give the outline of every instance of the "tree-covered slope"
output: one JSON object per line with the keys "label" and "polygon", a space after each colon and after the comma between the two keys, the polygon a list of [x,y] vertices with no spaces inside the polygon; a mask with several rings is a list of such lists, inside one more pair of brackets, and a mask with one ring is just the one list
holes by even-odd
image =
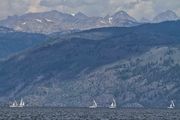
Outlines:
{"label": "tree-covered slope", "polygon": [[15,53],[20,52],[28,48],[34,47],[38,45],[39,45],[47,40],[47,36],[40,34],[33,34],[22,32],[18,32],[8,28],[2,27],[0,27],[0,59],[5,58],[9,56],[14,54]]}
{"label": "tree-covered slope", "polygon": [[107,28],[95,29],[63,36],[58,39],[40,47],[14,56],[5,61],[0,62],[0,95],[1,101],[23,97],[29,105],[48,105],[71,106],[88,106],[94,98],[98,102],[100,106],[105,106],[109,105],[113,97],[117,100],[118,106],[131,107],[165,107],[169,104],[169,100],[174,99],[179,106],[179,97],[179,69],[180,60],[179,53],[180,35],[178,30],[180,27],[180,21],[175,22],[168,22],[157,24],[148,24],[130,28]]}

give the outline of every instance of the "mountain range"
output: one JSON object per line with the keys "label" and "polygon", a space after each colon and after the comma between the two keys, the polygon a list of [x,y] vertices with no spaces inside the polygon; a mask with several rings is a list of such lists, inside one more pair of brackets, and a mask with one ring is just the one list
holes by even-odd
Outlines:
{"label": "mountain range", "polygon": [[24,15],[20,16],[11,16],[4,20],[0,20],[0,26],[3,26],[8,28],[12,28],[17,31],[28,32],[33,33],[37,33],[50,34],[56,32],[72,31],[81,30],[85,30],[94,28],[109,27],[130,27],[139,25],[145,23],[155,23],[159,22],[175,20],[179,19],[177,15],[172,11],[169,10],[159,14],[152,21],[144,18],[139,22],[134,18],[129,15],[124,11],[119,11],[112,15],[108,15],[104,17],[90,17],[80,12],[76,14],[72,14],[63,13],[53,10],[54,11],[50,11],[41,13],[28,13]]}
{"label": "mountain range", "polygon": [[113,26],[133,26],[137,24],[138,24],[136,20],[128,15],[126,12],[122,11],[118,12],[115,14],[111,16],[106,16],[105,18],[99,17],[89,17],[84,14],[80,12],[74,15],[72,15],[64,13],[59,12],[54,10],[55,11],[51,11],[42,13],[30,13],[20,16],[12,16],[7,18],[7,19],[0,21],[0,26],[9,27],[7,28],[12,28],[18,31],[28,32],[39,33],[44,33],[46,34],[56,32],[71,30],[77,30],[75,29],[82,30],[94,28],[104,27]]}
{"label": "mountain range", "polygon": [[[37,47],[26,50],[0,62],[0,102],[4,103],[11,100],[23,98],[28,106],[50,106],[73,107],[86,107],[92,104],[92,100],[95,99],[99,106],[108,106],[111,102],[113,98],[116,100],[118,107],[167,107],[171,99],[175,100],[176,107],[180,106],[180,84],[179,80],[180,76],[180,30],[180,21],[172,21],[153,24],[147,24],[131,27],[115,27],[99,28],[61,35],[42,44]],[[125,15],[129,20],[134,21],[134,19]],[[84,20],[86,16],[79,14]],[[119,22],[115,20],[111,22],[114,24]],[[121,12],[114,16],[118,18]]]}

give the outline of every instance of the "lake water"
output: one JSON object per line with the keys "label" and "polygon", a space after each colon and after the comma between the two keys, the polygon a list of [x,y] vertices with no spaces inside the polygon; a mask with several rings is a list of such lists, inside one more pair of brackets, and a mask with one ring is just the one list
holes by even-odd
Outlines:
{"label": "lake water", "polygon": [[0,111],[0,120],[180,120],[180,110],[178,109],[171,110],[169,109],[115,109],[99,108],[95,109],[81,108],[1,108]]}

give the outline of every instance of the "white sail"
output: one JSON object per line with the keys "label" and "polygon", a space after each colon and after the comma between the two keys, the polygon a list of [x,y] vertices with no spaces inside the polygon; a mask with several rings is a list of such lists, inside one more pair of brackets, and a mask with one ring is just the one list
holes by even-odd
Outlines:
{"label": "white sail", "polygon": [[175,106],[174,101],[172,99],[171,103],[174,108]]}
{"label": "white sail", "polygon": [[8,107],[24,107],[25,105],[24,101],[23,100],[22,98],[19,104],[18,104],[16,100]]}
{"label": "white sail", "polygon": [[171,100],[171,103],[169,107],[167,108],[171,109],[175,108],[175,105],[173,100]]}
{"label": "white sail", "polygon": [[9,106],[11,107],[18,107],[18,104],[16,100],[12,103],[13,104]]}
{"label": "white sail", "polygon": [[25,104],[22,98],[19,105],[19,107],[24,107]]}
{"label": "white sail", "polygon": [[97,104],[95,100],[93,100],[93,105],[91,106],[88,107],[90,108],[97,108]]}
{"label": "white sail", "polygon": [[109,108],[116,108],[117,104],[116,106],[116,102],[114,98],[113,97],[113,102],[111,104]]}

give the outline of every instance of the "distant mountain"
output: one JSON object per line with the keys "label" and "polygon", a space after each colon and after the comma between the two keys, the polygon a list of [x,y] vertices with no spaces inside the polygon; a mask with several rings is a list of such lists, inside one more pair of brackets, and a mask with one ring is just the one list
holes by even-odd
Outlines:
{"label": "distant mountain", "polygon": [[88,19],[90,18],[81,12],[77,12],[79,13],[75,14],[74,18],[75,17],[78,19]]}
{"label": "distant mountain", "polygon": [[161,13],[154,18],[153,21],[154,22],[159,23],[157,22],[171,21],[178,20],[179,18],[176,14],[176,13],[170,10],[168,10],[166,11]]}
{"label": "distant mountain", "polygon": [[92,100],[95,99],[99,106],[108,106],[111,102],[113,98],[115,98],[119,107],[162,107],[166,108],[169,104],[169,102],[172,98],[178,108],[180,105],[180,72],[180,49],[179,51],[180,43],[180,21],[175,22],[165,22],[157,24],[147,24],[129,28],[104,28],[96,29],[74,33],[62,36],[38,48],[24,52],[12,57],[5,61],[0,61],[0,101],[3,103],[11,100],[23,98],[28,105],[53,106],[73,106],[86,107],[92,104]]}
{"label": "distant mountain", "polygon": [[0,27],[0,59],[3,59],[9,56],[14,54],[15,53],[20,52],[24,50],[29,48],[34,47],[46,41],[47,40],[47,36],[40,34],[36,34],[20,32],[14,31],[13,29],[2,27]]}
{"label": "distant mountain", "polygon": [[68,31],[81,30],[86,30],[95,28],[108,27],[131,27],[146,23],[157,23],[167,21],[171,21],[178,20],[179,18],[176,14],[176,13],[170,10],[168,10],[164,12],[157,15],[152,21],[145,18],[141,18],[143,19],[139,21],[132,17],[124,11],[119,11],[112,15],[108,15],[104,17],[90,17],[81,12],[79,12],[75,14],[70,14],[59,12],[55,10],[52,11],[45,12],[39,13],[28,13],[21,16],[17,16],[17,15],[13,16],[9,16],[7,19],[3,20],[0,21],[0,26],[3,26],[8,28],[12,28],[17,31],[35,33],[51,34],[52,33]]}
{"label": "distant mountain", "polygon": [[108,19],[111,25],[112,24],[115,26],[135,26],[133,25],[137,24],[137,22],[133,17],[129,16],[126,12],[122,11],[120,11],[116,13]]}
{"label": "distant mountain", "polygon": [[12,16],[7,18],[7,19],[0,21],[0,25],[5,27],[12,28],[18,31],[28,32],[35,33],[43,33],[47,34],[55,32],[60,32],[70,30],[77,30],[77,29],[82,30],[91,29],[91,28],[108,27],[112,26],[127,27],[134,26],[138,24],[136,20],[128,15],[126,12],[122,11],[118,12],[111,16],[107,18],[108,17],[102,18],[104,17],[89,17],[84,14],[80,12],[76,14],[71,15],[69,14],[59,12],[54,10],[55,11],[51,11],[42,13],[30,13],[20,16]]}

